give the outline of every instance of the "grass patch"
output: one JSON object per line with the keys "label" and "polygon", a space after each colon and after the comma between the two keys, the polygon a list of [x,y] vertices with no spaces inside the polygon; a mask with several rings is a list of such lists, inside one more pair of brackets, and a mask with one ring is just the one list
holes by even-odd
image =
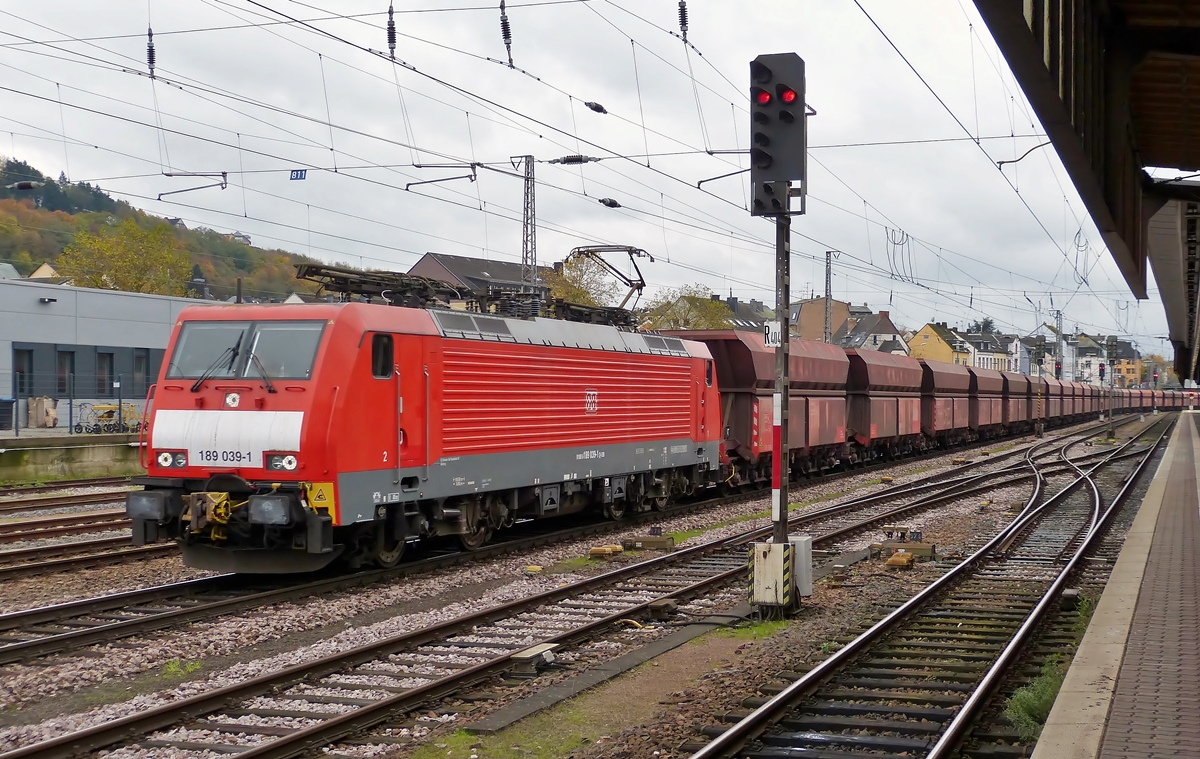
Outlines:
{"label": "grass patch", "polygon": [[772,636],[788,625],[787,620],[773,620],[759,622],[747,625],[717,630],[712,634],[717,637],[751,640],[762,640]]}
{"label": "grass patch", "polygon": [[1081,596],[1076,607],[1077,616],[1073,624],[1074,641],[1077,646],[1080,643],[1086,631],[1095,610],[1096,602],[1091,598],[1087,596]]}
{"label": "grass patch", "polygon": [[841,649],[842,648],[842,644],[835,641],[826,641],[820,645],[819,650],[821,653],[827,656]]}
{"label": "grass patch", "polygon": [[1067,668],[1067,662],[1057,653],[1046,661],[1038,678],[1017,690],[1007,701],[1004,714],[1017,731],[1023,741],[1030,742],[1035,741],[1039,736],[1063,682]]}
{"label": "grass patch", "polygon": [[202,665],[201,661],[187,661],[176,659],[172,659],[165,663],[160,672],[160,676],[167,679],[179,679],[184,678],[196,672],[201,669]]}
{"label": "grass patch", "polygon": [[566,759],[574,756],[603,736],[615,735],[622,728],[605,723],[610,716],[589,711],[575,699],[526,719],[494,735],[474,735],[462,729],[445,736],[433,738],[432,742],[417,749],[411,755],[411,759],[469,759],[473,755],[487,759]]}
{"label": "grass patch", "polygon": [[598,564],[599,560],[586,555],[569,558],[559,562],[549,568],[546,573],[557,574],[566,574],[575,572]]}
{"label": "grass patch", "polygon": [[669,536],[673,538],[676,546],[689,539],[703,534],[711,530],[717,529],[726,525],[728,523],[720,523],[707,527],[699,528],[688,530],[683,530],[669,533]]}

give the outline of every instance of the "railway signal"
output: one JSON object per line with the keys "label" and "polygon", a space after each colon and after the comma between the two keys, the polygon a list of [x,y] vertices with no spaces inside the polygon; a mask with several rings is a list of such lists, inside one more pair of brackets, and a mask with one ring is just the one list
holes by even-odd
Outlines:
{"label": "railway signal", "polygon": [[1105,379],[1106,367],[1105,363],[1101,362],[1099,365],[1099,378],[1102,383]]}
{"label": "railway signal", "polygon": [[[804,197],[806,190],[806,150],[805,63],[796,53],[761,54],[750,63],[751,84],[750,167],[752,190],[751,216],[776,217],[777,315],[787,321],[790,308],[790,216],[805,213]],[[793,554],[788,533],[788,498],[791,464],[788,440],[790,387],[789,368],[790,323],[782,320],[776,350],[776,385],[773,399],[772,472],[772,543],[755,544],[751,549],[751,565],[763,564],[752,576],[752,587],[792,587],[792,564],[807,567],[811,560],[801,542],[798,557]],[[786,591],[783,596],[757,599],[765,606],[789,607],[796,601],[794,594]],[[795,193],[801,200],[797,211],[790,209],[791,182],[801,183]]]}
{"label": "railway signal", "polygon": [[751,115],[750,134],[751,180],[753,191],[751,214],[757,216],[776,216],[790,213],[788,198],[790,181],[804,183],[806,173],[805,66],[803,59],[794,53],[762,54],[751,63]]}
{"label": "railway signal", "polygon": [[1062,380],[1062,361],[1055,361],[1054,375],[1056,380]]}

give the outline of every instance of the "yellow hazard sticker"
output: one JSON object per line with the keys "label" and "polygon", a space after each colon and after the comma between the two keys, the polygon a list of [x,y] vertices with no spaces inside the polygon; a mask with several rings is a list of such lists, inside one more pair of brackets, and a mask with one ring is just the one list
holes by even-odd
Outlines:
{"label": "yellow hazard sticker", "polygon": [[335,514],[334,484],[330,482],[314,482],[308,488],[308,495],[309,505],[315,509],[327,509],[330,514]]}

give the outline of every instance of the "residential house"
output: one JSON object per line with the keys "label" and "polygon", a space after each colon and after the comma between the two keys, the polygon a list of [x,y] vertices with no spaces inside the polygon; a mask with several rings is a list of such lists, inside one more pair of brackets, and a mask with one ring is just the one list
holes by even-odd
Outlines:
{"label": "residential house", "polygon": [[19,272],[12,264],[4,262],[0,262],[0,279],[20,279],[22,278]]}
{"label": "residential house", "polygon": [[732,313],[731,322],[732,326],[739,329],[761,331],[767,321],[774,318],[774,312],[766,307],[762,301],[752,299],[748,301],[740,301],[737,297],[733,296],[723,299],[718,294],[712,294],[711,299],[719,302],[723,301]]}
{"label": "residential house", "polygon": [[859,312],[846,320],[833,336],[833,342],[843,347],[864,350],[872,350],[890,353],[908,354],[907,346],[901,339],[900,333],[890,319],[890,311],[882,311],[877,314]]}
{"label": "residential house", "polygon": [[944,321],[940,323],[928,323],[914,334],[908,343],[909,353],[915,358],[922,358],[964,365],[970,365],[972,350],[970,345],[964,337],[949,327]]}
{"label": "residential house", "polygon": [[[522,267],[519,262],[499,261],[429,252],[424,255],[408,270],[407,274],[441,281],[465,290],[480,291],[490,288],[510,292],[528,291],[529,285],[522,280]],[[539,265],[538,270],[543,279],[554,270]],[[544,296],[548,296],[548,288],[540,286]]]}
{"label": "residential house", "polygon": [[27,279],[46,280],[59,280],[60,282],[64,279],[54,267],[48,262],[43,262],[32,272],[28,275]]}
{"label": "residential house", "polygon": [[[793,334],[797,334],[803,339],[815,341],[823,341],[825,320],[825,298],[821,297],[792,302],[790,309],[790,316]],[[845,323],[849,316],[849,304],[841,301],[831,300],[831,329],[834,333]]]}
{"label": "residential house", "polygon": [[971,365],[980,368],[1002,371],[1007,371],[1010,364],[1010,358],[1007,345],[1001,336],[990,333],[970,333],[963,336],[971,349]]}
{"label": "residential house", "polygon": [[1036,353],[1038,338],[1034,335],[1020,338],[1025,351],[1021,373],[1033,376],[1052,376],[1054,357],[1053,342],[1047,342],[1045,346],[1046,352],[1040,363],[1034,361],[1033,357]]}
{"label": "residential house", "polygon": [[1100,378],[1100,366],[1105,364],[1105,357],[1106,351],[1103,342],[1092,338],[1084,333],[1069,337],[1067,341],[1071,346],[1073,354],[1072,374],[1074,381],[1095,385],[1107,384],[1107,375],[1103,384]]}

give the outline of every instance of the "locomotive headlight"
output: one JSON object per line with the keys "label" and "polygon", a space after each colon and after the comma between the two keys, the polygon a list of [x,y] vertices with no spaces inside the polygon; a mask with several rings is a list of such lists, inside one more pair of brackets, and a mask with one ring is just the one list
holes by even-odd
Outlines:
{"label": "locomotive headlight", "polygon": [[290,500],[288,496],[279,494],[257,495],[249,497],[249,521],[253,524],[276,525],[288,525],[291,520]]}
{"label": "locomotive headlight", "polygon": [[298,465],[298,460],[295,455],[287,454],[270,455],[267,460],[267,468],[271,470],[293,471],[297,469]]}
{"label": "locomotive headlight", "polygon": [[166,468],[181,468],[187,466],[187,457],[186,453],[164,451],[159,453],[156,459],[159,466]]}

